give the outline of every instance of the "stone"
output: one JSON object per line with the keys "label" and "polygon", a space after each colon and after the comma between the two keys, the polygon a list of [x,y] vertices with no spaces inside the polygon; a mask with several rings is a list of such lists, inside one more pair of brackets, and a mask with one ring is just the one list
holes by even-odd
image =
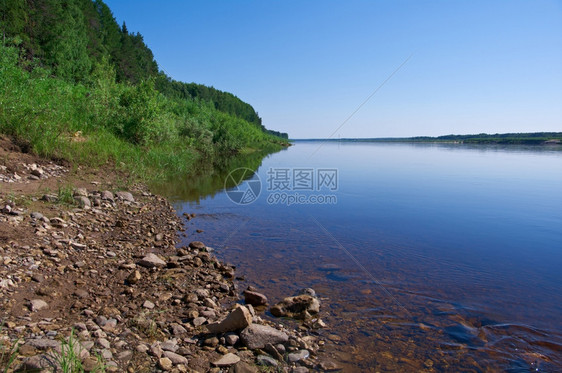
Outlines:
{"label": "stone", "polygon": [[179,348],[175,339],[170,339],[172,340],[167,340],[161,343],[160,346],[161,346],[162,350],[176,352],[178,349]]}
{"label": "stone", "polygon": [[141,271],[135,270],[134,271],[130,273],[126,280],[128,284],[132,285],[137,283],[137,282],[141,280],[142,276],[140,272]]}
{"label": "stone", "polygon": [[259,372],[258,368],[247,363],[243,361],[241,361],[236,364],[230,367],[229,372],[230,373],[257,373]]}
{"label": "stone", "polygon": [[60,348],[60,342],[54,340],[46,339],[30,339],[26,341],[26,345],[28,345],[40,350],[56,349]]}
{"label": "stone", "polygon": [[293,297],[288,297],[271,308],[270,311],[275,317],[287,317],[304,320],[310,318],[312,314],[316,314],[319,312],[320,304],[317,298],[314,297],[307,294],[303,294]]}
{"label": "stone", "polygon": [[161,259],[156,255],[152,253],[149,253],[138,262],[137,264],[143,267],[150,268],[157,267],[162,268],[166,266],[166,262]]}
{"label": "stone", "polygon": [[225,343],[230,346],[234,346],[239,340],[239,336],[237,334],[233,333],[228,333],[224,336],[225,340]]}
{"label": "stone", "polygon": [[55,203],[58,202],[58,197],[55,195],[50,194],[46,194],[41,197],[41,200],[51,203]]}
{"label": "stone", "polygon": [[44,215],[38,212],[32,212],[30,215],[31,218],[34,219],[39,220],[45,217],[44,216]]}
{"label": "stone", "polygon": [[227,353],[227,354],[223,356],[217,360],[211,363],[215,366],[220,367],[225,367],[233,365],[239,362],[240,361],[240,357],[232,353]]}
{"label": "stone", "polygon": [[274,345],[278,343],[284,343],[288,341],[288,335],[285,333],[276,329],[266,325],[252,324],[243,330],[240,335],[241,340],[244,345],[250,349],[254,349],[263,348],[269,343]]}
{"label": "stone", "polygon": [[59,365],[56,361],[55,357],[48,355],[43,354],[25,358],[20,366],[17,371],[26,372],[39,372],[58,371]]}
{"label": "stone", "polygon": [[79,207],[84,208],[82,209],[87,209],[91,208],[91,202],[88,197],[80,196],[78,196],[74,198]]}
{"label": "stone", "polygon": [[44,174],[44,171],[40,168],[36,168],[31,171],[31,174],[39,178]]}
{"label": "stone", "polygon": [[115,193],[115,197],[121,200],[131,202],[135,202],[135,200],[133,196],[130,192],[120,191]]}
{"label": "stone", "polygon": [[283,361],[283,355],[278,351],[276,347],[269,343],[264,347],[265,352],[266,352],[276,359],[280,361]]}
{"label": "stone", "polygon": [[202,325],[207,321],[206,318],[202,317],[197,317],[192,320],[194,326],[197,327]]}
{"label": "stone", "polygon": [[111,345],[109,341],[107,339],[103,338],[98,338],[96,341],[97,344],[103,348],[108,349],[112,346]]}
{"label": "stone", "polygon": [[206,247],[204,243],[199,241],[193,241],[189,244],[189,248],[197,250],[204,250]]}
{"label": "stone", "polygon": [[180,336],[187,333],[187,330],[181,325],[177,323],[172,323],[170,327],[171,329],[172,334],[175,336]]}
{"label": "stone", "polygon": [[129,350],[125,350],[117,354],[116,359],[122,361],[127,361],[131,359],[133,355],[133,352]]}
{"label": "stone", "polygon": [[297,367],[294,367],[291,371],[291,373],[308,373],[309,371],[309,369],[305,367],[301,366]]}
{"label": "stone", "polygon": [[86,188],[75,188],[73,194],[73,196],[77,197],[81,196],[86,197],[88,197],[88,192]]}
{"label": "stone", "polygon": [[143,303],[142,307],[148,309],[153,309],[155,308],[155,304],[152,302],[148,300],[147,300]]}
{"label": "stone", "polygon": [[212,333],[222,333],[231,332],[240,329],[246,328],[252,324],[252,317],[248,309],[244,306],[240,306],[229,313],[225,319],[220,322],[207,325],[207,329]]}
{"label": "stone", "polygon": [[101,192],[101,199],[104,200],[112,201],[114,200],[114,196],[112,192],[106,190]]}
{"label": "stone", "polygon": [[260,365],[264,366],[277,367],[279,364],[276,360],[269,356],[265,355],[259,355],[257,358],[257,364]]}
{"label": "stone", "polygon": [[255,307],[267,305],[268,301],[267,297],[263,294],[254,291],[246,290],[245,292],[244,290],[245,302],[246,304],[250,304]]}
{"label": "stone", "polygon": [[173,365],[172,361],[168,358],[167,357],[163,357],[158,360],[158,367],[163,370],[165,371],[169,371],[172,370],[173,366]]}
{"label": "stone", "polygon": [[209,337],[204,340],[203,343],[205,346],[216,347],[219,343],[219,339],[216,337]]}
{"label": "stone", "polygon": [[291,353],[289,353],[287,358],[289,363],[295,363],[301,360],[307,359],[310,355],[309,351],[307,350],[298,350],[298,351]]}
{"label": "stone", "polygon": [[31,311],[36,312],[44,309],[48,309],[49,308],[48,303],[40,299],[34,299],[30,301],[30,307]]}
{"label": "stone", "polygon": [[163,353],[164,357],[169,359],[174,365],[183,364],[187,365],[188,363],[188,359],[174,352],[170,351],[164,351]]}

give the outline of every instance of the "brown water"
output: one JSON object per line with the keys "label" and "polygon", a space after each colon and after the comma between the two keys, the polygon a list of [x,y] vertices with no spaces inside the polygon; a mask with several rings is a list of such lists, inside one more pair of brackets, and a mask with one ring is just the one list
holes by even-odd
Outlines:
{"label": "brown water", "polygon": [[[348,371],[507,371],[511,372],[562,371],[562,203],[562,153],[557,148],[485,147],[385,144],[325,144],[314,156],[310,156],[319,146],[315,143],[299,143],[288,150],[265,159],[258,171],[261,181],[261,195],[253,203],[241,205],[232,202],[230,193],[220,192],[195,200],[176,194],[178,212],[196,212],[197,218],[189,221],[187,242],[196,238],[216,248],[217,255],[238,267],[237,273],[247,278],[239,286],[253,284],[275,302],[305,287],[313,287],[322,299],[321,316],[329,326],[318,334],[330,341],[326,351]],[[280,199],[267,180],[275,169],[338,169],[338,190],[297,192],[304,195],[334,194],[338,201],[328,204],[271,204]],[[298,191],[294,190],[282,191],[288,197]]]}

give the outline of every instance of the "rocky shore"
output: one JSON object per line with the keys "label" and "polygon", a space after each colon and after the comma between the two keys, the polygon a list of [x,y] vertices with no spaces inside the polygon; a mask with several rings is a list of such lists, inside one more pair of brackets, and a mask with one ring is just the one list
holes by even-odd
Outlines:
{"label": "rocky shore", "polygon": [[[267,306],[267,297],[250,288],[243,291],[236,286],[235,268],[216,259],[204,243],[195,240],[185,247],[178,247],[178,232],[184,231],[182,221],[164,198],[151,194],[145,186],[122,183],[126,176],[111,170],[72,169],[66,165],[47,162],[24,153],[7,139],[0,139],[0,320],[0,367],[9,371],[58,371],[71,359],[85,371],[172,372],[232,372],[337,370],[337,365],[320,356],[325,343],[314,330],[325,326],[317,315],[320,305],[311,288],[272,307],[272,314],[304,320],[295,330],[295,323],[282,319],[268,320],[262,316]],[[197,218],[188,214],[187,219]]]}

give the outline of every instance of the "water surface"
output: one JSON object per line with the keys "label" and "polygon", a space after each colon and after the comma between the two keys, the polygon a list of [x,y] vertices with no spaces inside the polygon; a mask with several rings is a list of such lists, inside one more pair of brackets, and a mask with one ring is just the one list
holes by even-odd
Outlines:
{"label": "water surface", "polygon": [[[236,205],[220,187],[228,170],[245,164],[238,161],[217,171],[211,183],[197,193],[188,180],[169,186],[167,193],[173,197],[179,213],[197,213],[197,218],[189,221],[186,242],[196,238],[217,249],[217,255],[238,267],[238,273],[248,280],[240,286],[252,284],[275,302],[305,287],[313,287],[323,300],[322,317],[330,326],[319,334],[330,341],[326,350],[349,371],[530,371],[562,371],[562,152],[559,147],[480,146],[420,144],[340,143],[298,142],[287,150],[266,157],[261,164],[253,158],[249,164],[262,179],[262,193],[256,201],[247,205]],[[338,190],[320,192],[337,196],[337,204],[287,205],[268,203],[268,170],[282,168],[338,169]]]}

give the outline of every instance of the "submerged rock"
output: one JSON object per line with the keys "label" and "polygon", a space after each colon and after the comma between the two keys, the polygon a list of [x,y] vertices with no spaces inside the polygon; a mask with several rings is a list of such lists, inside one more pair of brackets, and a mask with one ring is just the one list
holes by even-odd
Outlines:
{"label": "submerged rock", "polygon": [[320,308],[320,301],[315,297],[307,294],[303,294],[293,297],[288,297],[271,308],[270,311],[275,317],[288,317],[298,319],[305,320],[318,313]]}

